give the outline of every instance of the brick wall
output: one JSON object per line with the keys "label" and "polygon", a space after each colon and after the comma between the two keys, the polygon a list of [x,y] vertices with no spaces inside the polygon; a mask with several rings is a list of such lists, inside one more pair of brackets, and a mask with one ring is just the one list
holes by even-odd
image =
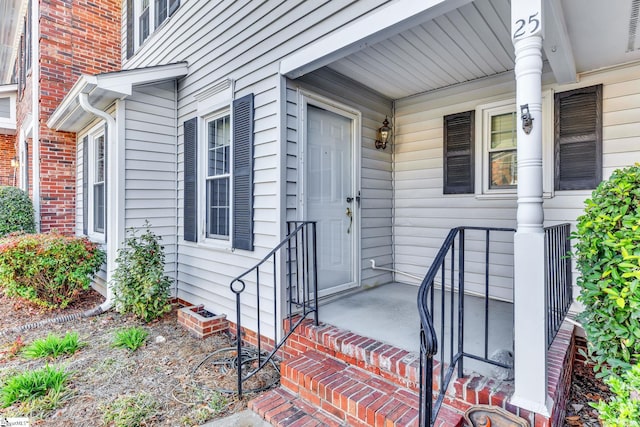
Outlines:
{"label": "brick wall", "polygon": [[120,0],[103,0],[99,2],[83,0],[42,0],[40,4],[40,56],[38,62],[40,69],[40,113],[39,117],[41,172],[41,231],[55,230],[72,235],[75,225],[76,143],[75,133],[51,131],[45,123],[81,74],[94,74],[120,70]]}
{"label": "brick wall", "polygon": [[14,185],[14,170],[11,166],[11,160],[15,155],[15,135],[10,135],[0,134],[0,185]]}

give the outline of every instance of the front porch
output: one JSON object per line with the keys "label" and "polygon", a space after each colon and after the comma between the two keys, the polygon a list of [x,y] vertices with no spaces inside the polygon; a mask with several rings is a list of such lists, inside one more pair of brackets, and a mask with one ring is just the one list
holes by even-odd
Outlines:
{"label": "front porch", "polygon": [[[414,320],[416,290],[411,286],[394,283],[344,297],[320,307],[320,318],[324,320],[316,327],[311,320],[305,320],[287,341],[282,369],[281,387],[250,402],[250,407],[273,425],[280,426],[306,425],[313,422],[331,426],[372,426],[377,425],[418,426],[420,366],[420,353],[409,348],[417,342],[417,330],[409,326]],[[575,351],[575,326],[565,320],[548,352],[548,392],[554,403],[550,415],[544,416],[513,405],[508,401],[513,393],[513,382],[491,378],[492,369],[475,360],[465,364],[466,376],[454,380],[447,389],[443,404],[433,425],[441,427],[463,426],[463,412],[476,405],[489,405],[501,408],[528,421],[531,426],[557,426],[564,417]],[[504,322],[500,329],[509,329],[512,321],[512,304],[492,300],[493,315],[489,316],[490,322]],[[477,297],[467,297],[470,319],[478,320],[467,330],[479,332],[483,321],[483,300]],[[513,344],[496,332],[489,342],[496,347]],[[484,343],[472,334],[467,334],[469,347],[482,350]],[[433,382],[435,395],[439,392],[437,375],[444,366],[436,361]],[[488,373],[470,372],[477,369]]]}
{"label": "front porch", "polygon": [[[418,353],[420,344],[420,321],[417,309],[418,286],[399,283],[391,283],[338,298],[334,300],[320,305],[319,317],[321,322],[376,340],[413,353]],[[497,350],[513,351],[513,303],[488,299],[487,353],[490,358]],[[481,296],[465,295],[464,350],[474,354],[483,354],[485,350],[485,300]],[[497,368],[472,359],[464,360],[465,374],[477,373],[491,378]],[[436,330],[440,330],[441,308],[436,303],[434,315]],[[451,337],[451,324],[445,323],[444,337]],[[452,339],[457,342],[457,329],[454,328]],[[436,291],[435,300],[440,301],[440,291]],[[454,294],[454,306],[458,303],[458,295]],[[450,300],[450,292],[446,292],[445,300]],[[443,360],[439,353],[435,360]],[[447,350],[444,361],[450,357]]]}

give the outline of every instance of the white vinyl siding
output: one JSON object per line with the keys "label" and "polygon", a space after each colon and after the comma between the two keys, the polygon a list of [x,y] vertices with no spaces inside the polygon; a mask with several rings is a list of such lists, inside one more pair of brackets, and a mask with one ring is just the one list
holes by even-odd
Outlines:
{"label": "white vinyl siding", "polygon": [[[298,1],[284,3],[272,0],[252,3],[229,1],[214,2],[189,0],[184,2],[172,17],[153,33],[128,61],[123,48],[123,69],[129,69],[185,61],[189,63],[190,74],[179,81],[178,88],[178,261],[178,296],[187,301],[204,303],[209,310],[217,314],[224,313],[235,321],[235,297],[228,287],[232,278],[250,268],[282,239],[284,214],[280,187],[283,158],[280,143],[282,120],[280,102],[281,91],[278,71],[280,60],[295,50],[360,17],[386,1],[374,0],[366,7],[354,0],[338,0],[315,2]],[[254,96],[254,252],[199,247],[191,242],[183,242],[183,121],[197,116],[197,103],[194,96],[222,79],[231,79],[234,83],[234,100],[253,92]],[[255,316],[255,300],[245,296],[242,303],[252,309],[246,309],[245,327],[255,327],[251,316]],[[272,282],[265,278],[261,295],[265,296],[262,307],[271,311]],[[255,284],[247,283],[247,295],[255,293]],[[126,27],[122,26],[124,47],[126,45]],[[271,325],[262,325],[267,334]],[[390,215],[390,207],[384,213]]]}
{"label": "white vinyl siding", "polygon": [[126,111],[125,136],[125,190],[124,208],[126,229],[144,227],[145,220],[149,221],[152,231],[162,238],[161,243],[164,247],[166,265],[164,270],[170,277],[175,278],[176,247],[176,130],[177,123],[175,109],[176,97],[175,82],[171,81],[152,85],[136,87],[131,95],[123,104]]}
{"label": "white vinyl siding", "polygon": [[[396,101],[395,134],[395,185],[394,255],[397,269],[420,276],[424,275],[450,228],[463,225],[473,226],[516,227],[516,198],[492,199],[478,199],[473,195],[442,195],[442,188],[442,119],[444,115],[475,109],[478,105],[515,98],[512,84],[494,84],[488,83],[479,89],[477,85],[461,86],[449,93],[445,91],[439,96],[426,94]],[[579,85],[551,86],[544,87],[557,92],[603,83],[603,178],[607,178],[614,169],[640,162],[640,122],[637,117],[640,112],[640,65],[584,76]],[[577,217],[584,210],[584,200],[591,194],[591,190],[557,191],[544,199],[545,226],[568,222],[574,225]],[[512,245],[501,238],[492,251],[491,294],[496,297],[511,299]],[[479,270],[484,252],[483,248],[477,240],[466,248],[472,251],[467,257],[467,279],[472,285],[466,288],[478,291],[484,282]],[[417,281],[398,276],[397,280],[418,285]],[[550,139],[544,143],[551,149],[554,142]],[[553,169],[545,166],[545,170],[553,174]]]}

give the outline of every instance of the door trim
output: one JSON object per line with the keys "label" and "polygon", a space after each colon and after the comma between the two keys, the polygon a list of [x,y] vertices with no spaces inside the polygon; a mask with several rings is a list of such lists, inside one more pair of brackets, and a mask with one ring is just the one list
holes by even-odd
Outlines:
{"label": "door trim", "polygon": [[[318,94],[306,90],[298,89],[299,140],[298,149],[298,177],[299,181],[298,190],[298,219],[302,220],[306,218],[307,191],[306,167],[305,163],[306,149],[307,105],[318,107],[350,119],[352,124],[352,177],[352,184],[354,197],[359,195],[361,188],[361,126],[362,116],[361,112],[354,108]],[[355,214],[353,226],[353,280],[348,283],[320,292],[318,297],[323,297],[333,295],[339,292],[355,288],[361,285],[361,202],[354,202]]]}

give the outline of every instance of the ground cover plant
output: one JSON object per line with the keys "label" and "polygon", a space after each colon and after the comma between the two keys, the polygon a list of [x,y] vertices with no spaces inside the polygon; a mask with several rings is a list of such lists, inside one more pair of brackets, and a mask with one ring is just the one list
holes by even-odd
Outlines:
{"label": "ground cover plant", "polygon": [[85,238],[72,237],[54,233],[32,234],[11,235],[0,240],[0,287],[6,295],[25,298],[43,307],[50,308],[63,308],[80,297],[81,293],[89,289],[92,277],[104,262],[105,255],[98,245]]}
{"label": "ground cover plant", "polygon": [[47,365],[42,368],[34,370],[28,370],[10,376],[3,381],[3,385],[0,389],[0,400],[4,408],[8,407],[16,403],[26,403],[45,396],[51,397],[62,393],[63,389],[69,378],[69,374],[65,372],[63,368],[52,367]]}
{"label": "ground cover plant", "polygon": [[117,348],[123,348],[127,349],[131,351],[135,351],[143,345],[144,345],[148,335],[148,332],[140,327],[135,326],[116,331],[114,335],[113,346]]}
{"label": "ground cover plant", "polygon": [[64,354],[69,355],[73,354],[84,345],[78,340],[78,334],[74,332],[67,332],[64,337],[54,334],[50,334],[44,338],[38,339],[23,348],[22,353],[25,357],[30,359],[45,358],[55,359]]}
{"label": "ground cover plant", "polygon": [[158,404],[153,397],[145,393],[139,393],[134,395],[119,397],[112,402],[102,406],[103,418],[104,423],[108,425],[112,423],[116,427],[137,427],[142,425],[146,425],[146,421],[149,420],[158,408]]}

